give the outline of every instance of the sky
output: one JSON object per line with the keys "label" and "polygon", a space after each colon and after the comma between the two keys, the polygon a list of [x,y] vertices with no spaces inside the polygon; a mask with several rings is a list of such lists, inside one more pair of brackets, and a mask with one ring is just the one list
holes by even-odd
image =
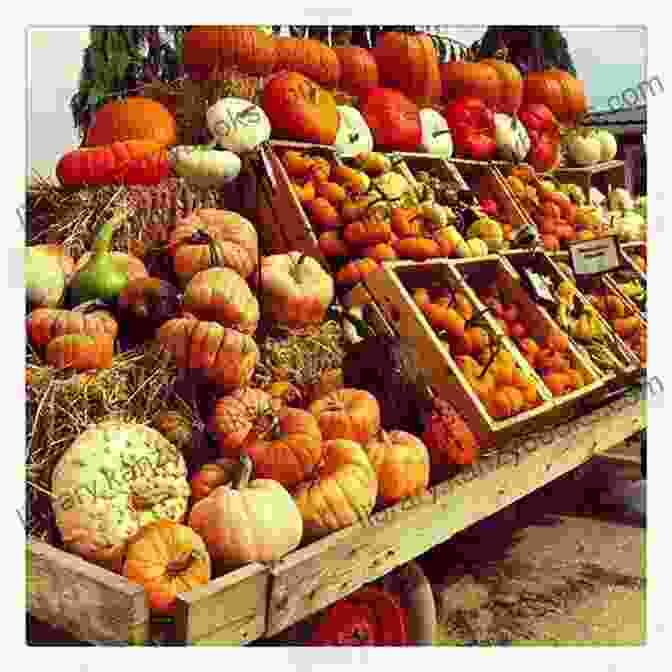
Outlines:
{"label": "sky", "polygon": [[[66,151],[77,146],[78,141],[68,103],[77,86],[83,51],[88,42],[88,27],[32,29],[29,34],[28,55],[29,88],[28,93],[28,144],[29,168],[44,176],[52,175],[58,158]],[[562,29],[567,39],[579,77],[584,80],[594,111],[608,110],[610,97],[620,95],[623,90],[636,86],[644,79],[646,52],[646,32],[644,28],[586,28],[572,27]],[[469,46],[482,36],[487,26],[443,26],[440,31]]]}

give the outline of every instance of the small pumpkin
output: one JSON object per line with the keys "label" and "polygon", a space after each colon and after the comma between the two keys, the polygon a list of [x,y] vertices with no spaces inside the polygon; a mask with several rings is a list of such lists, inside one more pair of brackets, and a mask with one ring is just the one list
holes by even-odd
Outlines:
{"label": "small pumpkin", "polygon": [[430,454],[432,466],[458,464],[462,465],[471,464],[477,459],[479,452],[479,445],[474,435],[464,420],[449,403],[439,398],[435,398],[430,416],[426,421],[422,439]]}
{"label": "small pumpkin", "polygon": [[217,488],[224,485],[233,485],[240,468],[240,462],[238,459],[226,458],[220,458],[214,462],[205,464],[198,469],[193,475],[190,480],[192,502],[195,503],[207,497]]}
{"label": "small pumpkin", "polygon": [[284,325],[295,327],[321,323],[324,319],[327,310],[334,298],[334,282],[332,278],[315,259],[295,251],[284,254],[270,255],[263,258],[261,263],[260,274],[263,310],[270,318]]}
{"label": "small pumpkin", "polygon": [[114,338],[109,334],[101,334],[94,336],[83,334],[66,334],[52,339],[46,347],[45,358],[47,364],[59,369],[69,369],[82,370],[111,368],[114,352]]}
{"label": "small pumpkin", "polygon": [[364,248],[361,253],[366,257],[370,258],[380,263],[396,260],[399,258],[397,253],[391,245],[386,243],[378,243],[378,244]]}
{"label": "small pumpkin", "polygon": [[346,439],[326,440],[323,445],[323,458],[310,480],[299,485],[294,494],[294,499],[302,517],[306,539],[317,539],[366,519],[371,513],[374,507],[378,490],[378,483],[375,471],[362,447],[358,443]]}
{"label": "small pumpkin", "polygon": [[376,398],[368,391],[351,388],[337,390],[314,402],[309,407],[309,411],[316,417],[325,440],[338,439],[348,439],[364,445],[378,433],[381,427],[381,416],[380,407]]}
{"label": "small pumpkin", "polygon": [[234,484],[217,487],[207,496],[194,504],[189,517],[189,524],[204,540],[212,559],[228,567],[238,567],[251,562],[268,563],[279,560],[298,546],[303,535],[303,521],[297,505],[284,487],[275,481],[268,479],[251,479],[253,468],[251,459],[244,455],[240,460],[240,469]]}
{"label": "small pumpkin", "polygon": [[310,216],[311,222],[317,227],[319,231],[332,230],[341,228],[343,225],[338,209],[326,198],[319,196],[306,203],[306,209]]}
{"label": "small pumpkin", "polygon": [[258,414],[250,431],[244,441],[242,451],[252,459],[257,477],[271,479],[288,488],[292,488],[310,476],[322,457],[322,435],[316,418],[305,410],[287,407],[275,412]]}
{"label": "small pumpkin", "polygon": [[391,210],[391,223],[392,231],[400,238],[412,238],[422,236],[424,232],[423,221],[418,208],[402,208],[398,207]]}
{"label": "small pumpkin", "polygon": [[189,216],[180,220],[170,237],[169,246],[173,261],[175,272],[181,287],[185,286],[196,273],[215,266],[219,266],[233,269],[244,278],[248,278],[258,265],[258,237],[255,227],[250,221],[238,214],[230,211],[217,209],[201,209],[192,212]]}
{"label": "small pumpkin", "polygon": [[144,526],[128,545],[123,571],[124,576],[131,582],[142,585],[148,598],[150,608],[158,613],[169,614],[174,613],[178,594],[208,583],[211,577],[211,567],[210,558],[203,540],[192,528],[166,519],[162,519]]}
{"label": "small pumpkin", "polygon": [[182,306],[185,311],[203,320],[217,322],[225,326],[247,334],[252,334],[256,331],[260,313],[258,301],[243,278],[234,270],[227,268],[210,268],[196,274],[188,283],[183,296]]}
{"label": "small pumpkin", "polygon": [[349,262],[338,271],[336,277],[336,283],[343,286],[355,285],[362,281],[366,276],[380,268],[380,264],[376,260],[369,258],[356,259]]}
{"label": "small pumpkin", "polygon": [[242,387],[217,400],[209,424],[209,429],[215,436],[221,456],[238,458],[242,452],[244,442],[258,417],[279,410],[280,404],[266,391],[252,387]]}
{"label": "small pumpkin", "polygon": [[346,225],[343,234],[344,240],[350,245],[354,247],[365,247],[382,243],[387,243],[390,239],[392,230],[390,222],[386,219],[379,217],[370,216],[360,220],[353,221]]}
{"label": "small pumpkin", "polygon": [[188,182],[200,188],[210,188],[219,187],[229,183],[236,179],[240,173],[242,166],[240,158],[231,151],[223,151],[211,149],[206,146],[179,146],[171,150],[171,158],[176,175],[183,178]]}
{"label": "small pumpkin", "polygon": [[155,327],[176,316],[179,310],[180,302],[178,290],[170,282],[154,277],[144,277],[131,280],[119,296],[118,307],[121,313],[131,318]]}
{"label": "small pumpkin", "polygon": [[114,340],[118,333],[118,323],[109,311],[98,309],[93,306],[89,305],[72,310],[64,310],[45,308],[37,308],[29,314],[26,320],[27,331],[29,338],[33,344],[39,347],[46,346],[54,338],[68,334],[82,334],[95,337],[99,335],[109,334]]}
{"label": "small pumpkin", "polygon": [[66,285],[67,277],[60,254],[54,254],[52,249],[47,249],[43,246],[33,246],[26,248],[24,255],[24,275],[27,300],[34,307],[47,307],[56,308],[62,301]]}
{"label": "small pumpkin", "polygon": [[259,350],[254,339],[250,336],[213,322],[198,321],[192,314],[164,322],[157,333],[158,340],[173,356],[179,369],[199,372],[210,382],[227,392],[247,384],[250,380],[259,357]]}
{"label": "small pumpkin", "polygon": [[210,132],[218,146],[235,154],[244,154],[254,150],[269,139],[271,134],[271,126],[270,121],[263,109],[247,100],[239,98],[227,97],[218,101],[206,111],[206,122]]}
{"label": "small pumpkin", "polygon": [[441,247],[436,241],[430,238],[418,237],[416,238],[403,238],[397,243],[396,250],[400,258],[406,258],[418,261],[422,261],[440,256],[441,252]]}
{"label": "small pumpkin", "polygon": [[364,446],[364,448],[376,472],[378,480],[378,496],[384,505],[394,504],[406,498],[419,495],[429,486],[430,458],[427,447],[419,438],[407,432],[396,430],[390,432],[382,431]]}

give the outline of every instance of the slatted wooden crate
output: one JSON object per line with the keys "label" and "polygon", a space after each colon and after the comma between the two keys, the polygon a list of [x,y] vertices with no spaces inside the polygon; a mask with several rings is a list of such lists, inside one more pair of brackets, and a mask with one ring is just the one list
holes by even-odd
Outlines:
{"label": "slatted wooden crate", "polygon": [[553,177],[563,183],[575,184],[582,188],[588,199],[590,190],[593,186],[606,194],[610,188],[624,188],[626,184],[625,163],[620,160],[613,160],[586,167],[562,167],[548,173]]}
{"label": "slatted wooden crate", "polygon": [[[440,339],[411,297],[415,288],[463,288],[462,277],[455,271],[454,262],[446,260],[431,260],[423,263],[399,261],[384,264],[382,269],[367,276],[365,283],[385,318],[400,336],[414,345],[416,356],[416,366],[425,373],[433,390],[441,397],[451,402],[463,416],[483,445],[500,445],[525,429],[543,427],[543,417],[554,408],[552,396],[536,373],[510,339],[502,338],[503,348],[509,351],[524,374],[534,382],[542,403],[537,407],[505,420],[496,420],[491,417]],[[489,315],[485,314],[484,318],[498,335],[503,335],[501,329]],[[466,296],[474,305],[474,311],[483,311],[483,306],[470,292]],[[480,258],[483,263],[500,263],[498,256]]]}
{"label": "slatted wooden crate", "polygon": [[[568,279],[554,262],[554,258],[567,260],[567,253],[556,255],[543,252],[517,251],[513,251],[503,254],[504,259],[510,266],[512,272],[520,276],[526,267],[549,277],[556,287],[564,280]],[[633,359],[633,354],[630,350],[615,333],[607,321],[599,317],[602,326],[610,334],[613,341],[613,351],[619,358],[626,368],[622,375],[604,371],[591,359],[590,355],[580,343],[573,341],[574,345],[601,375],[609,388],[621,386],[635,374],[639,368]],[[588,307],[589,301],[577,287],[576,301],[583,307]],[[539,306],[540,311],[547,313],[545,307]],[[568,280],[574,284],[573,280]]]}

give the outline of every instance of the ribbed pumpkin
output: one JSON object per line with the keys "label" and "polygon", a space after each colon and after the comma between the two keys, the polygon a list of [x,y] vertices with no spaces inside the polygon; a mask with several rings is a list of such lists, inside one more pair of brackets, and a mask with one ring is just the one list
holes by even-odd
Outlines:
{"label": "ribbed pumpkin", "polygon": [[170,252],[173,258],[174,271],[183,288],[195,274],[211,267],[223,267],[230,268],[246,278],[254,271],[258,262],[258,236],[255,228],[249,220],[234,212],[216,209],[199,209],[179,221],[170,238]]}
{"label": "ribbed pumpkin", "polygon": [[68,334],[56,337],[50,341],[46,348],[45,357],[47,364],[59,369],[71,369],[81,370],[111,368],[114,351],[114,338],[108,333],[93,336],[81,334]]}
{"label": "ribbed pumpkin", "polygon": [[489,65],[481,62],[455,61],[441,64],[440,68],[442,84],[442,99],[447,103],[465,96],[472,96],[480,99],[491,107],[498,98],[500,83],[497,72]]}
{"label": "ribbed pumpkin", "polygon": [[301,409],[285,407],[278,411],[259,414],[255,420],[252,428],[245,440],[242,449],[253,461],[255,472],[258,478],[267,478],[278,482],[287,488],[291,488],[310,477],[323,455],[322,444],[322,435],[316,419],[311,413]]}
{"label": "ribbed pumpkin", "polygon": [[54,338],[68,334],[82,334],[95,337],[104,334],[109,334],[114,340],[118,332],[118,324],[110,312],[98,309],[89,311],[80,308],[73,310],[64,310],[45,308],[39,308],[32,311],[28,316],[26,322],[28,335],[32,343],[37,346],[45,346]]}
{"label": "ribbed pumpkin", "polygon": [[378,495],[382,502],[387,505],[395,503],[405,498],[418,495],[429,486],[430,458],[427,447],[419,438],[409,433],[399,430],[388,432],[381,430],[379,434],[366,444],[364,448],[376,472],[379,484]]}
{"label": "ribbed pumpkin", "polygon": [[521,73],[515,65],[506,61],[494,59],[484,59],[479,63],[490,67],[497,73],[499,81],[497,96],[492,105],[495,112],[499,112],[511,115],[515,115],[522,103],[524,83]]}
{"label": "ribbed pumpkin", "polygon": [[184,35],[183,58],[185,69],[192,79],[205,79],[215,70],[221,71],[227,68],[234,67],[247,74],[263,76],[272,73],[276,63],[276,47],[274,39],[254,26],[194,26]]}
{"label": "ribbed pumpkin", "polygon": [[158,341],[173,355],[179,368],[185,371],[199,372],[210,382],[227,392],[247,384],[250,380],[259,357],[259,351],[254,339],[247,335],[216,323],[199,321],[192,314],[166,322],[157,333]]}
{"label": "ribbed pumpkin", "polygon": [[378,490],[378,480],[374,469],[360,444],[346,439],[338,439],[324,442],[323,447],[323,458],[310,480],[301,484],[294,493],[294,499],[302,516],[305,534],[308,539],[317,539],[366,519],[371,513],[375,504]]}
{"label": "ribbed pumpkin", "polygon": [[529,73],[524,82],[524,104],[541,104],[546,105],[560,122],[570,124],[578,122],[587,110],[587,101],[583,83],[564,71],[553,69]]}
{"label": "ribbed pumpkin", "polygon": [[212,268],[196,274],[189,282],[184,293],[182,304],[184,310],[203,320],[212,321],[248,334],[254,334],[259,320],[259,303],[246,282],[236,271],[228,268]]}
{"label": "ribbed pumpkin", "polygon": [[341,65],[338,57],[332,48],[317,40],[286,37],[277,37],[275,43],[277,58],[275,69],[277,71],[286,70],[301,73],[325,87],[335,87],[339,82],[341,75]]}
{"label": "ribbed pumpkin", "polygon": [[425,34],[412,35],[395,32],[385,32],[378,37],[373,51],[378,67],[381,86],[398,89],[417,104],[423,106],[429,106],[438,101],[441,95],[441,77],[437,55],[431,37]]}
{"label": "ribbed pumpkin", "polygon": [[278,411],[281,403],[264,390],[252,387],[243,387],[217,400],[213,413],[209,421],[209,429],[215,437],[219,447],[219,452],[225,457],[240,457],[245,440],[252,429],[257,418],[267,413],[272,413]]}
{"label": "ribbed pumpkin", "polygon": [[174,145],[177,140],[176,120],[164,105],[152,99],[141,97],[131,97],[125,100],[116,100],[105,103],[96,113],[93,125],[87,130],[85,143],[88,147],[105,145],[130,140],[152,141],[164,146]]}
{"label": "ribbed pumpkin", "polygon": [[339,60],[341,68],[340,89],[357,96],[363,95],[366,91],[379,85],[379,74],[377,62],[370,50],[355,46],[340,46],[333,49]]}

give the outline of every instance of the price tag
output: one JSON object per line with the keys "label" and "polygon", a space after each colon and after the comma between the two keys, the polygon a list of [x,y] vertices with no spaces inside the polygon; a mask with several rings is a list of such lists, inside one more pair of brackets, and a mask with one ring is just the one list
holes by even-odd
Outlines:
{"label": "price tag", "polygon": [[570,258],[573,271],[576,276],[598,275],[615,271],[623,266],[623,259],[621,250],[615,235],[588,241],[581,241],[570,244]]}

